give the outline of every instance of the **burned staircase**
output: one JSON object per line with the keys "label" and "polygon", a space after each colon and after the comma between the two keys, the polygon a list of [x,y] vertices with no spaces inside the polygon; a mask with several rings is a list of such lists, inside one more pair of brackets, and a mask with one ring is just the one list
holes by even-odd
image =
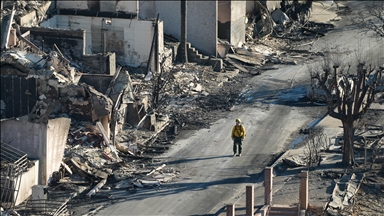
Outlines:
{"label": "burned staircase", "polygon": [[[187,48],[188,61],[191,62],[195,62],[198,64],[212,66],[213,70],[219,72],[223,67],[223,63],[222,59],[211,56],[208,56],[207,54],[199,52],[195,47],[194,48],[190,42],[187,42]],[[172,61],[175,61],[180,59],[180,41],[173,37],[172,36],[164,35],[165,43],[172,51]]]}
{"label": "burned staircase", "polygon": [[191,43],[189,42],[187,42],[187,50],[188,60],[192,62],[195,62],[202,65],[208,65],[212,66],[213,70],[216,71],[220,71],[222,68],[222,60],[218,58],[214,57],[211,57],[201,54],[196,48],[192,47]]}

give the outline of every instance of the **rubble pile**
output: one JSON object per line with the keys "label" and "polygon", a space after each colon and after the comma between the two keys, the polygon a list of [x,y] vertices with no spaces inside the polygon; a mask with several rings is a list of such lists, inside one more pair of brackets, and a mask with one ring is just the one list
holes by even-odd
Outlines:
{"label": "rubble pile", "polygon": [[[132,145],[132,140],[128,143],[123,143],[119,142],[115,145],[118,150],[118,155],[115,155],[111,149],[106,145],[109,141],[104,138],[100,129],[95,126],[90,122],[78,122],[76,127],[71,127],[68,138],[62,165],[60,171],[54,173],[51,188],[53,194],[58,193],[64,189],[69,191],[75,185],[91,185],[95,186],[85,195],[88,197],[95,195],[110,199],[115,198],[115,191],[139,188],[153,188],[160,187],[162,183],[166,183],[178,177],[179,172],[170,167],[166,167],[167,164],[157,165],[158,160],[152,157],[160,154],[157,152],[145,152],[145,154],[138,149],[136,143]],[[141,149],[149,149],[152,147],[148,146]]]}
{"label": "rubble pile", "polygon": [[[14,10],[16,11],[15,15],[15,19],[20,23],[21,23],[25,26],[36,26],[48,16],[50,9],[51,5],[51,1],[41,0],[25,1],[21,0],[16,1],[10,0],[5,0],[1,2],[3,7],[1,11],[1,16],[4,16],[11,13],[13,9]],[[26,15],[32,16],[34,17],[31,21],[25,22],[27,21],[22,20],[22,17]]]}

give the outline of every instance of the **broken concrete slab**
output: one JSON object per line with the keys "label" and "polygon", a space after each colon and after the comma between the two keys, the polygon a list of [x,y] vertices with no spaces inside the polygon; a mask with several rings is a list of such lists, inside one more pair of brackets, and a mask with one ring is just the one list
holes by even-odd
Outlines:
{"label": "broken concrete slab", "polygon": [[283,158],[282,160],[284,163],[291,167],[307,166],[306,165],[306,163],[302,160],[303,159],[296,156],[289,156],[291,157]]}
{"label": "broken concrete slab", "polygon": [[348,174],[343,176],[336,184],[332,193],[332,196],[331,201],[328,205],[328,207],[327,211],[333,212],[335,210],[342,210],[347,207],[353,204],[354,203],[354,199],[353,198],[357,192],[366,174],[360,173],[357,174],[353,173],[352,174]]}
{"label": "broken concrete slab", "polygon": [[235,59],[244,63],[254,65],[260,66],[263,64],[260,61],[264,60],[264,56],[261,55],[261,54],[257,56],[258,55],[251,56],[245,55],[227,54],[226,56],[232,59]]}

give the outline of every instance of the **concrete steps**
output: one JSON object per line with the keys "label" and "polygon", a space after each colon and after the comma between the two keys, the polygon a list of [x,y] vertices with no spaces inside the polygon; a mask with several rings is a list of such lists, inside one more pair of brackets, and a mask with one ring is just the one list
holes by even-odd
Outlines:
{"label": "concrete steps", "polygon": [[280,205],[278,206],[272,205],[274,206],[271,206],[268,212],[268,215],[279,216],[298,216],[299,214],[298,207],[293,207]]}
{"label": "concrete steps", "polygon": [[188,58],[193,59],[197,60],[195,61],[198,63],[201,63],[199,62],[196,61],[205,61],[209,59],[209,57],[208,56],[204,56],[198,52],[199,51],[195,49],[197,48],[192,47],[191,43],[189,42],[187,42]]}
{"label": "concrete steps", "polygon": [[188,60],[192,62],[196,62],[196,63],[204,65],[208,65],[212,66],[214,71],[221,71],[221,70],[223,66],[222,59],[215,58],[211,58],[208,56],[201,54],[196,48],[192,46],[190,42],[187,42],[187,50]]}
{"label": "concrete steps", "polygon": [[[201,53],[194,47],[192,45],[190,42],[187,42],[187,49],[188,61],[191,62],[195,62],[198,64],[203,65],[212,66],[213,70],[219,72],[222,70],[223,66],[223,60],[219,58],[208,56]],[[169,42],[167,43],[168,47],[172,50],[172,61],[176,61],[180,59],[180,42],[174,40],[173,42]]]}

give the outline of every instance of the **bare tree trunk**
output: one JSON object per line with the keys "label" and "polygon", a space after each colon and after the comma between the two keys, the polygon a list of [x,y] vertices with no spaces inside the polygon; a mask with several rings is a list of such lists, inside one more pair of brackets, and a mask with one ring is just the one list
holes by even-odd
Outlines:
{"label": "bare tree trunk", "polygon": [[342,162],[344,165],[352,165],[352,164],[354,160],[354,145],[353,147],[354,141],[354,124],[349,122],[343,122],[344,140],[344,145],[343,143],[344,148],[343,151],[344,151],[343,155]]}

